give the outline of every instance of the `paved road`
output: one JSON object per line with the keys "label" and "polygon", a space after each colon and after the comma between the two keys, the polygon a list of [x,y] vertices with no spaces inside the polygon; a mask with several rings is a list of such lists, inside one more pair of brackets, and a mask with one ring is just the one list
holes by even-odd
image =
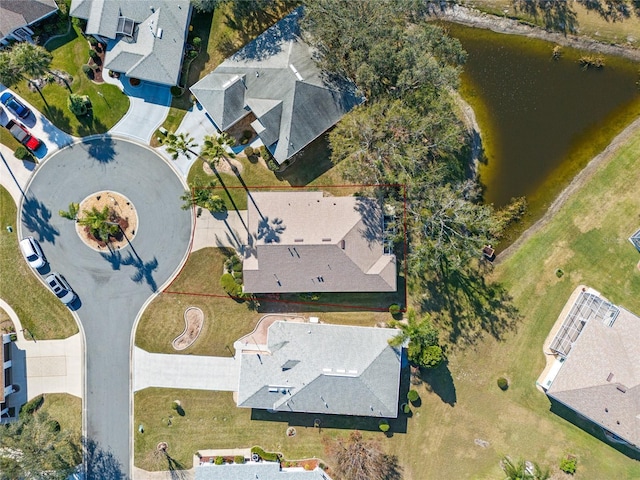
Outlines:
{"label": "paved road", "polygon": [[[52,269],[62,273],[79,295],[79,300],[74,306],[83,325],[86,352],[85,411],[86,436],[104,454],[91,456],[88,462],[89,478],[118,478],[130,476],[130,460],[132,456],[130,410],[130,362],[132,330],[136,315],[148,297],[160,288],[174,273],[184,259],[189,245],[192,223],[190,212],[181,210],[180,196],[185,187],[172,168],[152,150],[124,140],[115,140],[107,135],[73,145],[58,152],[39,167],[26,191],[26,197],[21,207],[22,234],[39,238]],[[139,219],[138,230],[132,244],[111,255],[92,250],[81,241],[76,233],[74,223],[60,217],[56,212],[101,190],[111,190],[125,195],[135,206]]]}

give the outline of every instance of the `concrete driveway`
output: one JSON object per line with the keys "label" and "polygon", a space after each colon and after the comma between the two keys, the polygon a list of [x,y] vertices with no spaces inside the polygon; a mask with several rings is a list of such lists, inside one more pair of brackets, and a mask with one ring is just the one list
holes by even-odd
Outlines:
{"label": "concrete driveway", "polygon": [[143,82],[138,86],[132,88],[127,77],[122,75],[119,80],[109,79],[109,83],[116,83],[130,99],[130,106],[124,117],[108,132],[113,135],[130,138],[148,145],[154,132],[163,122],[168,113],[171,102],[171,95],[169,87]]}
{"label": "concrete driveway", "polygon": [[[85,375],[85,428],[88,439],[112,458],[110,468],[129,478],[132,457],[130,410],[131,403],[130,366],[132,331],[136,316],[146,300],[172,278],[185,260],[190,241],[192,225],[191,213],[181,209],[180,196],[184,191],[185,186],[174,170],[151,149],[129,142],[102,135],[73,145],[60,151],[39,166],[26,190],[26,196],[20,207],[22,235],[33,235],[38,238],[52,268],[63,274],[80,297],[72,307],[78,313],[85,335],[86,358]],[[136,208],[139,222],[136,234],[130,245],[117,252],[98,252],[86,246],[77,235],[74,222],[59,217],[57,211],[66,210],[70,202],[78,202],[95,193],[104,190],[118,192],[126,196]],[[105,475],[98,457],[95,464],[90,458],[87,463],[91,478],[117,478]]]}
{"label": "concrete driveway", "polygon": [[229,247],[241,252],[242,246],[247,244],[248,240],[247,219],[247,210],[235,211],[235,210],[214,214],[204,209],[201,216],[196,218],[196,222],[193,239],[192,252],[207,247],[216,247],[218,248]]}
{"label": "concrete driveway", "polygon": [[240,367],[239,355],[235,358],[173,354],[162,354],[150,353],[135,346],[133,358],[134,369],[133,380],[133,390],[137,391],[149,387],[158,387],[188,389],[199,389],[215,391],[238,391]]}

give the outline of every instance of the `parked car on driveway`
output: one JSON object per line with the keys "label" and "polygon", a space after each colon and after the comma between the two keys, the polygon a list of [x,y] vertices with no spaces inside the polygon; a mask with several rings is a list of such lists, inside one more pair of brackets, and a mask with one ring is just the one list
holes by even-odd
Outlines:
{"label": "parked car on driveway", "polygon": [[0,97],[0,102],[6,106],[10,111],[20,118],[24,118],[28,117],[31,112],[29,108],[17,99],[13,94],[9,92],[4,92]]}
{"label": "parked car on driveway", "polygon": [[23,255],[29,264],[33,268],[38,269],[42,267],[46,264],[46,259],[44,255],[38,242],[31,236],[26,237],[19,242],[20,249]]}
{"label": "parked car on driveway", "polygon": [[29,149],[33,151],[37,150],[41,144],[40,140],[30,134],[30,133],[25,126],[10,119],[6,126],[6,127],[15,138]]}
{"label": "parked car on driveway", "polygon": [[71,303],[76,299],[76,295],[64,277],[56,272],[54,272],[46,277],[45,281],[50,288],[53,292],[65,305],[69,305]]}

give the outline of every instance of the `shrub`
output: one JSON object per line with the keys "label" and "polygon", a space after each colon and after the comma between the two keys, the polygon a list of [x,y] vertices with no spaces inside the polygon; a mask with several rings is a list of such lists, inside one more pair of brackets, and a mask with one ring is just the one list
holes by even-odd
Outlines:
{"label": "shrub", "polygon": [[196,57],[198,54],[199,53],[195,50],[190,50],[187,55],[188,57],[192,59]]}
{"label": "shrub", "polygon": [[192,41],[193,46],[199,49],[201,44],[201,38],[199,37],[194,37]]}
{"label": "shrub", "polygon": [[277,162],[272,158],[270,158],[266,161],[269,169],[269,170],[274,171],[278,171],[280,167],[279,166]]}
{"label": "shrub", "polygon": [[281,459],[281,455],[277,453],[273,452],[265,452],[261,447],[256,446],[252,447],[251,452],[256,454],[261,458],[266,461],[278,461]]}
{"label": "shrub", "polygon": [[235,279],[230,273],[226,273],[222,275],[220,281],[221,285],[227,294],[233,297],[238,297],[242,295],[242,286],[236,283]]}
{"label": "shrub", "polygon": [[171,404],[171,409],[175,411],[177,411],[179,407],[179,405],[177,401],[173,401]]}
{"label": "shrub", "polygon": [[95,37],[91,36],[90,36],[87,38],[89,43],[92,47],[96,47],[97,46],[99,42],[98,41]]}
{"label": "shrub", "polygon": [[90,50],[89,52],[89,56],[95,61],[97,61],[99,58],[99,54],[94,50]]}
{"label": "shrub", "polygon": [[93,70],[90,65],[85,64],[81,66],[83,73],[89,77],[90,78],[92,78],[93,74]]}
{"label": "shrub", "polygon": [[225,462],[224,461],[223,457],[219,456],[216,456],[214,460],[215,465],[221,465]]}
{"label": "shrub", "polygon": [[242,138],[247,140],[252,138],[253,134],[252,130],[243,130],[242,134]]}
{"label": "shrub", "polygon": [[22,406],[19,413],[19,417],[22,419],[29,415],[31,415],[37,411],[41,407],[44,402],[44,398],[41,394],[28,402]]}
{"label": "shrub", "polygon": [[15,150],[14,155],[15,157],[20,160],[25,160],[25,159],[29,160],[32,159],[32,156],[28,149],[22,145],[21,145]]}
{"label": "shrub", "polygon": [[505,391],[508,389],[509,385],[507,378],[501,377],[497,379],[497,384],[500,389],[504,391]]}
{"label": "shrub", "polygon": [[391,315],[397,315],[400,313],[401,309],[400,305],[399,305],[395,303],[391,305],[390,305],[388,310]]}
{"label": "shrub", "polygon": [[248,157],[254,155],[254,149],[250,146],[248,146],[244,148],[243,153]]}
{"label": "shrub", "polygon": [[234,463],[239,464],[243,464],[245,463],[245,459],[244,456],[240,455],[236,455],[234,458]]}
{"label": "shrub", "polygon": [[68,98],[67,105],[69,109],[74,115],[79,116],[85,115],[88,111],[85,99],[81,96],[76,94],[70,94]]}
{"label": "shrub", "polygon": [[178,97],[182,95],[183,91],[179,86],[178,86],[175,85],[170,88],[171,95],[174,97]]}
{"label": "shrub", "polygon": [[419,399],[419,395],[417,391],[413,389],[407,393],[407,399],[411,402],[415,402]]}
{"label": "shrub", "polygon": [[564,472],[570,474],[575,474],[577,467],[577,458],[572,455],[566,455],[568,456],[561,458],[559,468]]}
{"label": "shrub", "polygon": [[389,423],[385,420],[381,420],[379,423],[379,428],[381,431],[386,433],[390,428]]}
{"label": "shrub", "polygon": [[558,268],[555,273],[558,278],[561,278],[564,274],[563,270],[559,268]]}
{"label": "shrub", "polygon": [[405,414],[409,414],[411,411],[410,405],[406,403],[404,404],[403,405],[403,411]]}
{"label": "shrub", "polygon": [[266,160],[271,157],[271,155],[268,149],[264,145],[259,148],[259,152],[261,157]]}
{"label": "shrub", "polygon": [[421,355],[420,365],[431,368],[436,367],[442,362],[444,358],[442,348],[438,345],[433,345],[424,349]]}

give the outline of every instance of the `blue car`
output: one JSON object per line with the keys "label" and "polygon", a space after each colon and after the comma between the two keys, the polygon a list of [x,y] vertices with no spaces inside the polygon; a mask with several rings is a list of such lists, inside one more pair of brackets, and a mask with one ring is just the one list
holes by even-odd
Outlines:
{"label": "blue car", "polygon": [[31,112],[29,108],[15,98],[15,96],[9,92],[4,92],[0,98],[0,102],[6,106],[9,110],[17,116],[21,118],[25,118],[29,116]]}

